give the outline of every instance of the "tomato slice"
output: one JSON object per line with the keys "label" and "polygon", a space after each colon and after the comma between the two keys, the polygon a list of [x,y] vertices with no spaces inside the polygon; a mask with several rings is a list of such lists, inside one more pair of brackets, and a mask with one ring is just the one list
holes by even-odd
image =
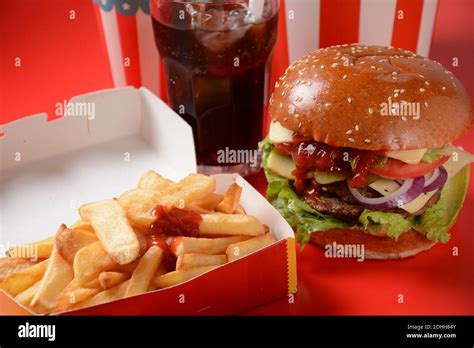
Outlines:
{"label": "tomato slice", "polygon": [[451,157],[449,156],[444,156],[436,161],[429,163],[420,162],[419,164],[408,164],[396,159],[388,158],[383,167],[379,167],[375,166],[370,168],[369,172],[384,178],[391,179],[401,179],[412,178],[427,174],[443,164]]}

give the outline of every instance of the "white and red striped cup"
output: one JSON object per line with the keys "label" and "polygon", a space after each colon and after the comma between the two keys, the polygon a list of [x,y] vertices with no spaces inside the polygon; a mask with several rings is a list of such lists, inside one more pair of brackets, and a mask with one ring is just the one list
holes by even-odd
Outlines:
{"label": "white and red striped cup", "polygon": [[[437,0],[281,0],[277,46],[274,53],[272,80],[281,75],[289,64],[305,54],[318,48],[338,44],[358,42],[366,44],[391,45],[414,51],[428,57],[436,12]],[[108,56],[112,78],[116,87],[128,85],[144,86],[166,100],[164,73],[154,41],[148,0],[95,0],[97,19]]]}

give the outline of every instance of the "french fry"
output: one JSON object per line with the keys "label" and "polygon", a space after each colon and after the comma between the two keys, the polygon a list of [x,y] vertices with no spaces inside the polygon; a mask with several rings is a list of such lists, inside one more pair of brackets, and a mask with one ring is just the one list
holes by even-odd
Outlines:
{"label": "french fry", "polygon": [[179,208],[184,208],[190,206],[195,201],[201,200],[214,192],[216,186],[216,182],[215,178],[200,174],[191,174],[176,184],[175,191],[162,197],[159,204],[167,206],[173,205]]}
{"label": "french fry", "polygon": [[41,280],[46,270],[50,259],[47,259],[30,267],[9,275],[0,283],[0,288],[11,294],[15,296],[33,285],[40,280]]}
{"label": "french fry", "polygon": [[84,301],[73,307],[73,309],[79,309],[83,308],[97,305],[117,300],[124,298],[125,292],[128,286],[129,280],[126,281],[111,288],[98,293],[94,296]]}
{"label": "french fry", "polygon": [[217,205],[215,209],[216,211],[228,214],[233,214],[239,206],[240,199],[242,191],[241,187],[235,183],[232,183],[229,187],[224,196],[222,201]]}
{"label": "french fry", "polygon": [[76,253],[73,264],[74,274],[75,279],[78,283],[78,285],[83,286],[94,279],[98,277],[100,273],[116,269],[118,265],[108,254],[104,249],[99,241],[97,241],[81,249]]}
{"label": "french fry", "polygon": [[94,280],[90,282],[84,286],[79,285],[76,279],[73,279],[63,290],[58,297],[56,305],[53,311],[57,312],[66,310],[71,307],[92,297],[101,291],[100,285],[98,280]]}
{"label": "french fry", "polygon": [[136,235],[129,223],[125,214],[124,210],[116,200],[105,200],[82,206],[80,209],[81,218],[85,221],[90,221],[93,228],[105,251],[118,263],[122,265],[130,263],[138,259],[140,246]]}
{"label": "french fry", "polygon": [[108,271],[106,272],[102,272],[99,276],[98,281],[99,279],[100,287],[104,290],[106,290],[115,286],[116,285],[121,283],[130,278],[130,275],[126,273],[120,272]]}
{"label": "french fry", "polygon": [[98,240],[95,234],[81,230],[75,230],[69,229],[62,223],[56,236],[56,244],[59,254],[68,262],[72,264],[75,256],[78,251],[84,247]]}
{"label": "french fry", "polygon": [[228,214],[218,213],[202,214],[203,220],[199,227],[199,234],[204,237],[209,236],[218,236],[241,235],[256,236],[265,234],[265,231],[263,225],[256,217],[247,215]]}
{"label": "french fry", "polygon": [[177,270],[188,269],[196,267],[209,266],[216,266],[221,265],[227,262],[227,258],[226,255],[212,255],[196,253],[188,253],[186,254],[182,254],[177,257],[176,268]]}
{"label": "french fry", "polygon": [[4,258],[0,258],[0,282],[4,280],[7,277],[12,274],[28,268],[36,264],[37,262],[28,259],[12,257],[6,257]]}
{"label": "french fry", "polygon": [[226,251],[227,258],[228,262],[236,260],[249,254],[253,252],[263,248],[275,242],[275,238],[268,232],[266,235],[260,236],[241,242],[229,245]]}
{"label": "french fry", "polygon": [[245,215],[246,213],[243,207],[239,204],[238,206],[233,213],[236,214]]}
{"label": "french fry", "polygon": [[166,273],[167,273],[167,271],[166,267],[162,264],[160,264],[160,265],[153,276],[153,277],[149,285],[148,291],[152,291],[157,289],[158,287],[157,283],[160,276]]}
{"label": "french fry", "polygon": [[45,272],[38,289],[31,302],[30,306],[35,312],[44,313],[50,311],[55,307],[58,297],[62,291],[71,281],[74,275],[72,266],[60,255],[55,245],[54,246]]}
{"label": "french fry", "polygon": [[15,300],[25,306],[29,306],[31,302],[32,299],[36,293],[41,283],[41,280],[40,280],[34,284],[30,287],[21,292],[17,295],[15,296]]}
{"label": "french fry", "polygon": [[159,288],[164,288],[172,286],[179,284],[196,277],[217,267],[218,266],[205,266],[203,267],[198,267],[192,268],[185,270],[179,270],[167,273],[159,277],[156,282]]}
{"label": "french fry", "polygon": [[176,183],[170,180],[163,177],[154,171],[149,169],[139,180],[138,184],[138,188],[147,189],[160,192],[169,191],[175,187]]}
{"label": "french fry", "polygon": [[136,188],[128,191],[121,195],[118,199],[118,201],[125,211],[127,217],[132,223],[142,227],[148,228],[155,221],[155,217],[153,214],[153,210],[159,202],[163,195],[151,189],[141,188]]}
{"label": "french fry", "polygon": [[69,227],[71,229],[84,231],[92,233],[96,233],[95,232],[93,228],[90,223],[91,222],[85,222],[81,219],[79,219],[73,224]]}
{"label": "french fry", "polygon": [[25,244],[20,246],[13,246],[8,249],[8,254],[10,257],[14,257],[30,259],[35,260],[40,259],[44,259],[50,257],[51,252],[54,242],[54,236],[52,236],[37,242]]}
{"label": "french fry", "polygon": [[163,256],[163,252],[161,248],[157,246],[151,246],[148,250],[143,256],[140,261],[137,267],[133,273],[131,277],[126,291],[125,296],[126,297],[134,296],[147,291],[152,278],[160,264]]}
{"label": "french fry", "polygon": [[188,208],[197,211],[201,213],[206,212],[210,212],[214,211],[214,210],[218,204],[222,202],[224,196],[223,196],[219,194],[213,193],[199,200],[197,200],[191,203]]}
{"label": "french fry", "polygon": [[224,254],[228,246],[228,245],[246,240],[250,238],[249,236],[230,236],[232,237],[214,238],[204,238],[182,237],[174,237],[171,243],[170,249],[174,255],[178,256],[185,253],[219,254]]}

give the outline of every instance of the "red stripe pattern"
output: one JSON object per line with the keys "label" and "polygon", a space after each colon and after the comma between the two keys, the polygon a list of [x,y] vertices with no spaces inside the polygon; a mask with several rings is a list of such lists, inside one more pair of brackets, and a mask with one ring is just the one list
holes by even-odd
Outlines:
{"label": "red stripe pattern", "polygon": [[423,8],[423,0],[397,0],[396,10],[392,38],[392,45],[396,47],[405,49],[416,52],[422,12]]}
{"label": "red stripe pattern", "polygon": [[360,0],[321,0],[320,11],[320,47],[324,47],[341,44],[358,42],[359,38],[359,34]]}

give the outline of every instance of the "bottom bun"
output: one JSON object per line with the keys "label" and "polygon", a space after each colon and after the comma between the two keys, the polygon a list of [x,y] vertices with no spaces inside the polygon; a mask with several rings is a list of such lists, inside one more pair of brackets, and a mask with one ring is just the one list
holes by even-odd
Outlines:
{"label": "bottom bun", "polygon": [[429,250],[436,242],[430,241],[422,234],[412,229],[404,233],[396,240],[389,237],[380,237],[369,234],[359,229],[333,229],[323,232],[317,232],[311,233],[310,238],[311,242],[323,248],[327,245],[333,245],[334,242],[337,245],[364,245],[364,259],[376,259],[380,260],[393,259],[398,259],[413,256],[423,251]]}

